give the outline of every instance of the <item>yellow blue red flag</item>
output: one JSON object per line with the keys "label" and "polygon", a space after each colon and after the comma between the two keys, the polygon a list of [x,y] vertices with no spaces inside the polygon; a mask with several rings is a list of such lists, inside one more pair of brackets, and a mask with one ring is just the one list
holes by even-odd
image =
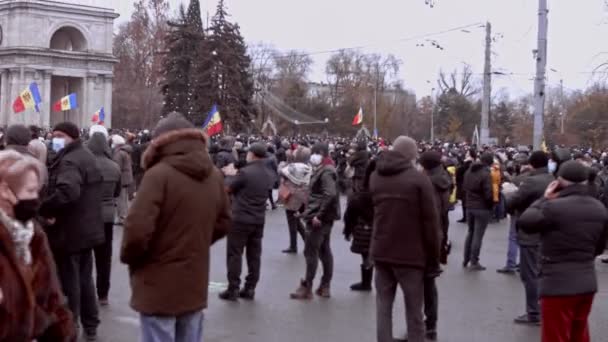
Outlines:
{"label": "yellow blue red flag", "polygon": [[27,109],[33,109],[37,112],[41,111],[38,106],[42,102],[38,87],[36,82],[32,82],[16,99],[13,104],[13,109],[15,113],[19,113],[24,111]]}
{"label": "yellow blue red flag", "polygon": [[207,117],[203,126],[209,136],[213,136],[219,134],[223,131],[223,127],[219,110],[218,111],[217,105],[213,105],[213,106]]}

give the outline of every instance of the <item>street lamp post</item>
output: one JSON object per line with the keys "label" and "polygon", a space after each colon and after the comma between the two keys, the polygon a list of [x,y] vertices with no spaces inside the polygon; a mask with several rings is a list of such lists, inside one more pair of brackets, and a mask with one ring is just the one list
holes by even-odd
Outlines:
{"label": "street lamp post", "polygon": [[436,106],[434,98],[434,94],[435,88],[432,88],[431,93],[431,100],[433,101],[433,105],[431,113],[431,122],[430,135],[431,143],[434,143],[435,139],[434,134],[434,118]]}
{"label": "street lamp post", "polygon": [[375,138],[378,138],[377,123],[377,86],[375,86],[374,89],[374,133],[373,133]]}

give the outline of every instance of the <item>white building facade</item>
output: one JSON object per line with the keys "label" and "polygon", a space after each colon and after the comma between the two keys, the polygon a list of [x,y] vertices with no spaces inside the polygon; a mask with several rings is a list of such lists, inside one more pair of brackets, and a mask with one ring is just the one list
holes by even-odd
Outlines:
{"label": "white building facade", "polygon": [[[0,0],[0,125],[4,126],[16,123],[31,124],[49,128],[62,121],[72,121],[80,127],[90,127],[92,115],[103,106],[106,114],[105,124],[111,128],[113,66],[117,61],[112,53],[113,45],[113,22],[119,16],[112,9],[44,0]],[[12,104],[19,95],[32,82],[37,82],[42,100],[39,114],[31,110],[17,114],[13,113]],[[78,109],[61,112],[52,112],[52,103],[71,93],[77,93]]]}

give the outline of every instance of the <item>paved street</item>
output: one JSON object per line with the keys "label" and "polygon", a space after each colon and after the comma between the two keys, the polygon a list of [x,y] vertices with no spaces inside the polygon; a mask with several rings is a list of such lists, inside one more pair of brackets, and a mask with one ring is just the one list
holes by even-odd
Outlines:
{"label": "paved street", "polygon": [[[342,342],[375,342],[375,294],[352,293],[348,286],[358,278],[360,257],[349,252],[349,245],[341,236],[342,224],[338,223],[334,229],[332,245],[334,250],[335,270],[331,300],[316,299],[310,302],[297,302],[289,299],[289,293],[295,289],[304,271],[304,259],[302,255],[290,256],[282,254],[281,250],[287,247],[288,237],[283,210],[279,209],[268,214],[264,244],[262,275],[255,302],[224,303],[216,297],[225,282],[225,242],[213,246],[209,307],[206,313],[205,342],[236,341],[241,342]],[[494,271],[504,264],[508,224],[506,220],[488,227],[480,261],[489,268],[486,272],[477,273],[464,271],[461,267],[462,246],[466,229],[463,224],[451,223],[450,234],[454,248],[448,265],[438,282],[440,301],[439,342],[539,342],[539,328],[513,325],[512,319],[524,311],[523,289],[518,277],[498,274]],[[106,342],[138,341],[138,315],[128,307],[130,292],[126,267],[120,264],[115,256],[110,307],[102,309],[102,324],[100,328],[100,340]],[[608,266],[598,264],[601,291],[596,299],[591,319],[592,341],[606,341],[608,334]],[[398,296],[395,312],[395,336],[403,335],[405,331],[403,300]],[[116,228],[115,255],[121,239],[121,228]],[[453,213],[453,222],[459,213]]]}

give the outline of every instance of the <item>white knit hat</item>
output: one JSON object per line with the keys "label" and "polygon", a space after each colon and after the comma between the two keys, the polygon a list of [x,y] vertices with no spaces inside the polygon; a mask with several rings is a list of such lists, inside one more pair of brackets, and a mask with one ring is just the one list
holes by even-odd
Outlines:
{"label": "white knit hat", "polygon": [[95,133],[102,133],[107,139],[109,134],[107,129],[105,126],[99,125],[94,125],[90,127],[89,132],[89,137],[93,135]]}

